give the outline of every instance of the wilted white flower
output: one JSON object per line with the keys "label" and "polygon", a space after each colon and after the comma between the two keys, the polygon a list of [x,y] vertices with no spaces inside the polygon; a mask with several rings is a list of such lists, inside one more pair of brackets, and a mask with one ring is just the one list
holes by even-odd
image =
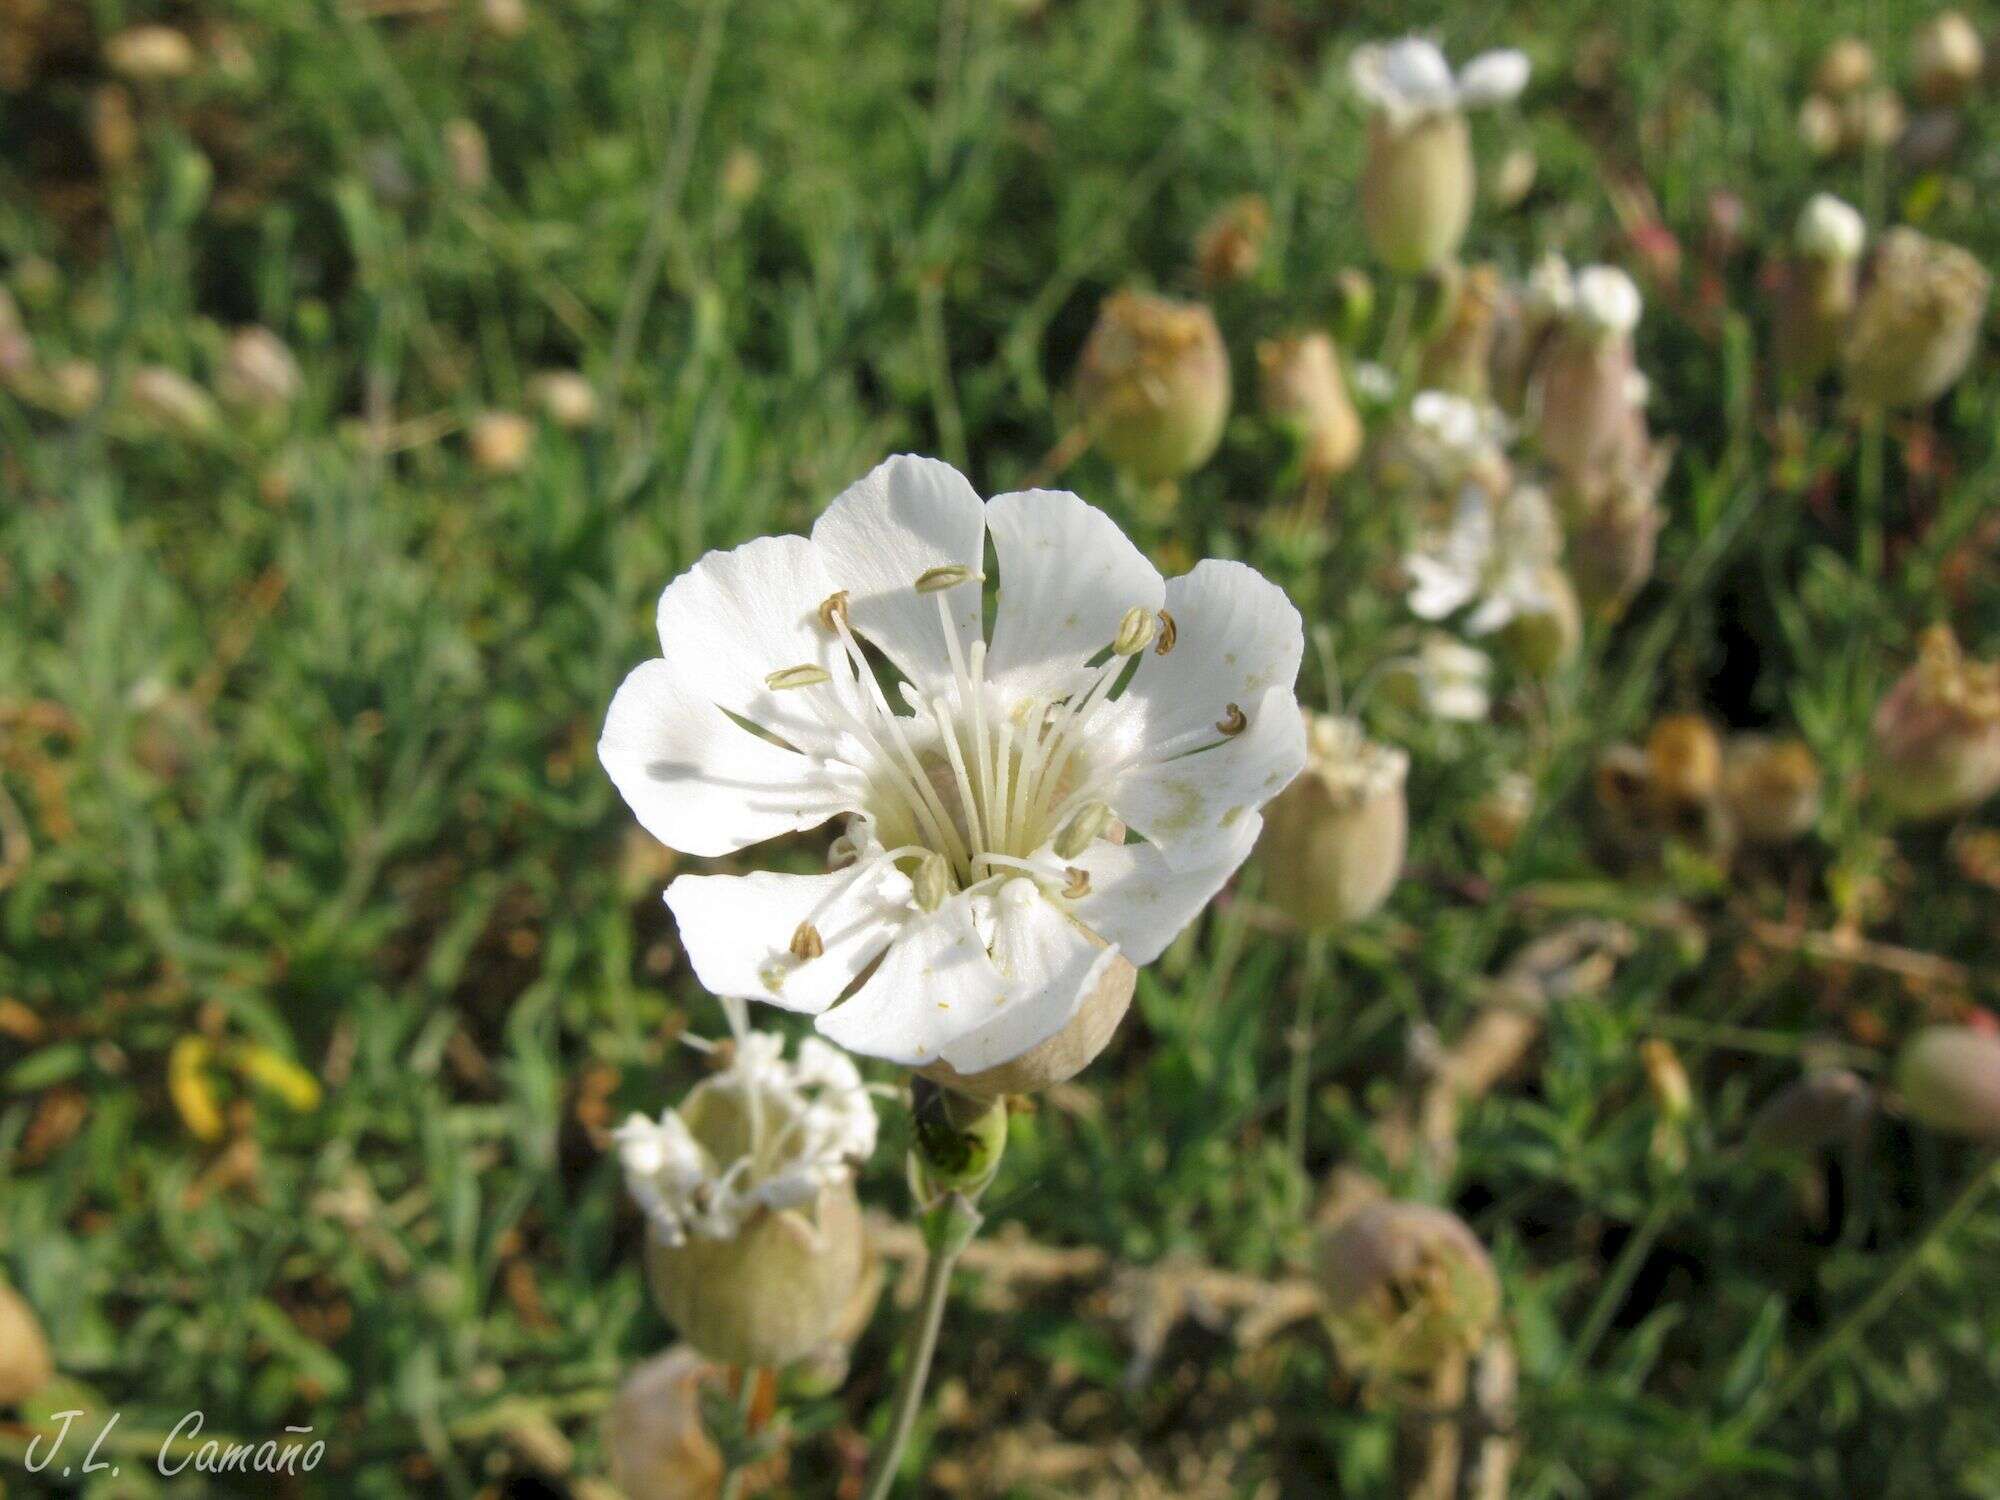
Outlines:
{"label": "wilted white flower", "polygon": [[1455,74],[1440,49],[1428,39],[1412,36],[1387,44],[1368,44],[1357,48],[1350,61],[1350,76],[1357,93],[1399,129],[1427,116],[1507,102],[1520,95],[1528,80],[1530,67],[1526,54],[1510,49],[1490,51],[1475,57]]}
{"label": "wilted white flower", "polygon": [[1627,336],[1637,327],[1643,308],[1641,294],[1629,275],[1619,268],[1606,265],[1592,265],[1577,273],[1574,283],[1574,299],[1569,316],[1579,325],[1604,336]]}
{"label": "wilted white flower", "polygon": [[[815,1038],[804,1039],[794,1060],[786,1060],[781,1036],[749,1031],[738,1040],[731,1065],[697,1085],[684,1103],[653,1120],[635,1113],[614,1134],[628,1188],[660,1241],[677,1246],[689,1238],[732,1239],[759,1213],[802,1207],[815,1201],[822,1190],[849,1182],[856,1164],[873,1153],[878,1128],[875,1108],[851,1058]],[[731,1129],[702,1130],[699,1117],[714,1103],[723,1103]],[[733,1159],[721,1159],[725,1141],[741,1150]]]}
{"label": "wilted white flower", "polygon": [[[1281,590],[1238,562],[1209,561],[1167,583],[1106,515],[1068,493],[1029,490],[983,502],[950,465],[907,456],[892,459],[835,499],[808,537],[768,537],[707,556],[664,591],[657,616],[665,656],[638,667],[611,703],[599,754],[648,831],[682,852],[714,856],[846,815],[831,874],[679,877],[666,893],[698,976],[710,990],[815,1014],[820,1033],[854,1051],[941,1073],[954,1086],[1057,1052],[1066,1077],[1100,1049],[1129,1000],[1133,965],[1154,959],[1245,859],[1261,827],[1260,807],[1298,773],[1306,752],[1292,687],[1304,648],[1300,618]],[[984,634],[981,580],[989,535],[1002,578],[990,641]],[[865,641],[903,680],[885,692]],[[1145,836],[1136,847],[1114,842],[1121,824]],[[1047,1070],[1008,1089],[1055,1081]]]}
{"label": "wilted white flower", "polygon": [[1482,650],[1468,645],[1442,631],[1426,631],[1416,651],[1393,664],[1394,682],[1405,685],[1416,706],[1434,718],[1463,722],[1483,721],[1490,709],[1491,658]]}
{"label": "wilted white flower", "polygon": [[1463,489],[1452,523],[1434,533],[1404,562],[1411,579],[1408,606],[1421,618],[1437,621],[1469,605],[1475,606],[1465,628],[1476,637],[1491,634],[1518,618],[1553,609],[1548,580],[1562,546],[1560,526],[1546,494],[1535,486],[1520,485],[1496,505],[1474,486]]}

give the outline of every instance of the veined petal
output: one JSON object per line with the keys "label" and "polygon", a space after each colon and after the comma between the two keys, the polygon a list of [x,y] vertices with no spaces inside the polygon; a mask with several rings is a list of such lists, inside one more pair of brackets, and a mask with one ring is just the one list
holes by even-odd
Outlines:
{"label": "veined petal", "polygon": [[[1031,879],[1009,880],[993,898],[992,964],[1006,987],[1003,999],[981,1019],[971,1013],[961,1017],[961,1029],[942,1044],[941,1057],[956,1072],[970,1076],[1012,1061],[1063,1030],[1098,982],[1101,974],[1120,958],[1118,947],[1099,942],[1043,895]],[[964,1030],[964,1021],[977,1021]]]}
{"label": "veined petal", "polygon": [[999,495],[986,505],[986,525],[993,539],[999,572],[999,597],[987,665],[988,674],[1009,706],[1029,696],[1052,696],[1072,685],[1086,662],[1111,643],[1127,611],[1137,605],[1156,612],[1164,602],[1165,586],[1160,574],[1105,513],[1067,492],[1036,490]]}
{"label": "veined petal", "polygon": [[1300,615],[1281,589],[1244,564],[1210,559],[1165,584],[1165,607],[1175,622],[1176,643],[1168,654],[1143,653],[1131,683],[1097,724],[1115,758],[1149,758],[1149,750],[1221,721],[1232,702],[1247,711],[1271,688],[1293,689],[1305,643]]}
{"label": "veined petal", "polygon": [[[710,552],[666,588],[656,610],[663,657],[684,684],[687,696],[721,706],[805,751],[837,754],[841,737],[820,695],[852,692],[852,673],[840,642],[818,619],[819,606],[834,591],[813,544],[802,536],[760,537],[731,550]],[[817,687],[772,690],[765,681],[773,672],[809,665],[829,672],[830,681]]]}
{"label": "veined petal", "polygon": [[643,826],[666,845],[686,853],[707,856],[725,854],[783,833],[811,828],[858,804],[859,792],[852,772],[773,744],[732,721],[715,703],[694,692],[682,664],[656,659],[641,664],[625,680],[612,700],[598,747],[600,761]]}
{"label": "veined petal", "polygon": [[690,959],[703,986],[716,995],[764,1000],[798,1012],[817,1014],[832,1004],[891,941],[911,914],[911,882],[892,863],[864,858],[855,867],[824,875],[795,875],[761,872],[740,876],[680,876],[665,893]]}
{"label": "veined petal", "polygon": [[[937,597],[916,591],[916,579],[935,568],[956,565],[980,572],[984,553],[984,506],[970,484],[953,467],[938,460],[901,455],[885,461],[836,498],[815,525],[811,538],[833,587],[847,592],[852,625],[885,653],[899,670],[927,694],[939,692],[951,683],[951,667]],[[966,582],[942,593],[963,654],[982,634],[982,591],[978,582]]]}
{"label": "veined petal", "polygon": [[990,1016],[1007,993],[974,924],[971,899],[959,895],[946,900],[931,914],[912,914],[872,975],[849,999],[820,1015],[816,1025],[822,1035],[850,1051],[906,1066],[924,1066],[937,1061],[951,1040]]}
{"label": "veined petal", "polygon": [[1099,841],[1088,846],[1072,863],[1090,875],[1090,892],[1073,905],[1072,912],[1094,932],[1123,951],[1134,965],[1151,964],[1222,888],[1253,850],[1262,826],[1261,814],[1251,812],[1239,818],[1201,861],[1181,870],[1172,867],[1156,845]]}
{"label": "veined petal", "polygon": [[1105,798],[1114,812],[1158,849],[1167,867],[1185,871],[1219,861],[1241,834],[1238,824],[1257,815],[1258,810],[1287,785],[1305,765],[1307,750],[1305,729],[1289,685],[1270,688],[1243,707],[1246,722],[1240,732],[1210,748],[1163,760],[1138,762],[1121,772]]}

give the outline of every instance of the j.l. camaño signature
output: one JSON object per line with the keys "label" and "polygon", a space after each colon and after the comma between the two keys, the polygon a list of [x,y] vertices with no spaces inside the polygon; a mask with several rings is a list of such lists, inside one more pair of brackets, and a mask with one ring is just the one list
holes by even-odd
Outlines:
{"label": "j.l. cama\u00f1o signature", "polygon": [[[303,1474],[312,1472],[324,1458],[326,1444],[311,1437],[312,1427],[285,1427],[285,1436],[256,1443],[199,1439],[204,1420],[201,1411],[187,1413],[162,1440],[153,1460],[158,1474],[169,1478],[188,1470],[201,1474]],[[58,1462],[77,1420],[89,1415],[79,1408],[53,1414],[54,1435],[39,1434],[31,1440],[24,1460],[28,1471],[39,1475]],[[98,1455],[123,1415],[115,1411],[96,1430],[79,1462],[65,1462],[59,1471],[62,1476],[120,1473],[117,1464]],[[87,1430],[77,1432],[76,1443],[82,1443]],[[45,1436],[49,1437],[46,1453],[40,1447]]]}

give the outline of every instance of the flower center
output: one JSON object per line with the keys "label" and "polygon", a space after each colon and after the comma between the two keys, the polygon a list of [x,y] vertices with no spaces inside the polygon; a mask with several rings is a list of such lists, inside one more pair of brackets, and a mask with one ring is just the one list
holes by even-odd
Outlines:
{"label": "flower center", "polygon": [[1174,639],[1171,618],[1138,605],[1128,612],[1108,650],[1079,663],[1070,684],[1060,692],[1004,704],[987,679],[985,641],[962,646],[943,597],[948,589],[980,580],[967,568],[940,568],[917,581],[918,592],[936,593],[950,660],[950,681],[929,696],[908,682],[900,690],[912,714],[894,713],[849,625],[845,596],[836,593],[820,610],[821,621],[840,638],[860,689],[856,709],[823,674],[802,682],[864,748],[868,786],[864,805],[889,856],[915,875],[918,865],[943,872],[943,882],[918,880],[919,896],[995,883],[1032,870],[1028,860],[1052,841],[1065,858],[1103,829],[1100,796],[1107,770],[1088,753],[1089,727],[1144,648],[1169,649]]}

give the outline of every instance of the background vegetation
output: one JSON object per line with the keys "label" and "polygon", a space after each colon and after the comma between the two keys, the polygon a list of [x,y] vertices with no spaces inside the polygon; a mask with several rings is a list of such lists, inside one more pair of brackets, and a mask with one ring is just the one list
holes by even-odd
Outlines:
{"label": "background vegetation", "polygon": [[[1274,1279],[1299,1263],[1324,1174],[1371,1157],[1368,1112],[1426,1032],[1453,1037],[1511,954],[1579,914],[1615,920],[1629,941],[1609,981],[1554,1006],[1530,1067],[1467,1115],[1452,1173],[1395,1186],[1458,1207],[1496,1252],[1523,1366],[1517,1496],[1551,1500],[1697,1483],[1712,1496],[2000,1495],[2000,1200],[1974,1199],[1940,1227],[1978,1154],[1884,1118],[1856,1148],[1784,1169],[1732,1153],[1750,1111],[1819,1055],[1874,1073],[1912,1025],[1994,1002],[1994,835],[1886,831],[1862,794],[1867,715],[1927,622],[1948,617],[1974,646],[2000,643],[1995,366],[1988,359],[1934,412],[1891,429],[1889,568],[1857,572],[1852,429],[1830,404],[1776,421],[1759,264],[1817,188],[1992,255],[2000,246],[2000,95],[1973,102],[1959,146],[1934,164],[1816,160],[1794,125],[1814,58],[1843,31],[1870,38],[1893,73],[1923,5],[1209,3],[728,0],[240,0],[164,5],[6,1],[0,15],[0,265],[40,371],[86,361],[102,394],[0,393],[0,1265],[45,1322],[73,1403],[123,1411],[119,1478],[25,1474],[26,1425],[0,1425],[0,1484],[9,1493],[200,1494],[198,1479],[149,1480],[150,1437],[198,1407],[212,1432],[260,1436],[308,1423],[331,1445],[325,1468],[279,1493],[548,1496],[604,1471],[595,1417],[622,1370],[669,1339],[639,1281],[639,1223],[602,1148],[606,1126],[681,1093],[721,1018],[688,974],[659,894],[673,864],[636,831],[592,754],[605,702],[649,642],[657,590],[705,549],[792,528],[888,451],[937,452],[991,493],[1015,486],[1070,425],[1063,389],[1100,295],[1131,282],[1187,291],[1194,234],[1228,197],[1265,194],[1275,225],[1261,269],[1217,306],[1246,393],[1254,338],[1333,316],[1336,272],[1364,261],[1355,204],[1362,118],[1343,73],[1353,43],[1431,25],[1453,54],[1518,44],[1537,65],[1523,106],[1479,119],[1481,160],[1531,146],[1540,173],[1518,205],[1482,204],[1471,251],[1522,268],[1544,246],[1642,271],[1655,429],[1680,442],[1656,582],[1553,688],[1519,687],[1489,726],[1438,725],[1371,698],[1371,722],[1412,751],[1412,865],[1388,912],[1341,943],[1312,1044],[1307,1178],[1294,1172],[1281,1130],[1299,952],[1240,890],[1142,978],[1133,1018],[1091,1073],[1020,1120],[989,1219],[1045,1245],[1098,1247],[1123,1268],[1191,1262]],[[921,1445],[931,1494],[1386,1494],[1395,1417],[1363,1403],[1310,1326],[1254,1351],[1134,1282],[1082,1277],[955,1305]],[[1170,572],[1211,553],[1253,561],[1328,627],[1349,693],[1401,643],[1395,517],[1350,484],[1321,528],[1300,528],[1281,448],[1243,400],[1224,450],[1168,510],[1138,505],[1087,455],[1064,481],[1117,513]],[[1680,709],[1802,733],[1829,774],[1829,809],[1812,841],[1755,868],[1613,872],[1593,849],[1588,766],[1599,747]],[[800,1404],[787,1494],[840,1494],[883,1415],[898,1315],[885,1305],[837,1396]],[[212,387],[233,328],[276,330],[304,375],[284,410],[173,417],[131,399],[133,371],[160,364]],[[511,472],[471,442],[483,411],[537,412],[529,382],[547,367],[587,373],[599,419],[575,431],[538,415]],[[194,40],[190,73],[109,97],[103,40],[160,19]],[[1695,1085],[1684,1167],[1660,1149],[1638,1043],[1672,1041]],[[1510,857],[1482,850],[1463,814],[1506,768],[1535,776],[1541,811]],[[863,1187],[878,1208],[904,1210],[893,1129]],[[1148,1318],[1168,1320],[1156,1358],[1132,1359]],[[1028,1460],[1103,1455],[1065,1479]]]}

